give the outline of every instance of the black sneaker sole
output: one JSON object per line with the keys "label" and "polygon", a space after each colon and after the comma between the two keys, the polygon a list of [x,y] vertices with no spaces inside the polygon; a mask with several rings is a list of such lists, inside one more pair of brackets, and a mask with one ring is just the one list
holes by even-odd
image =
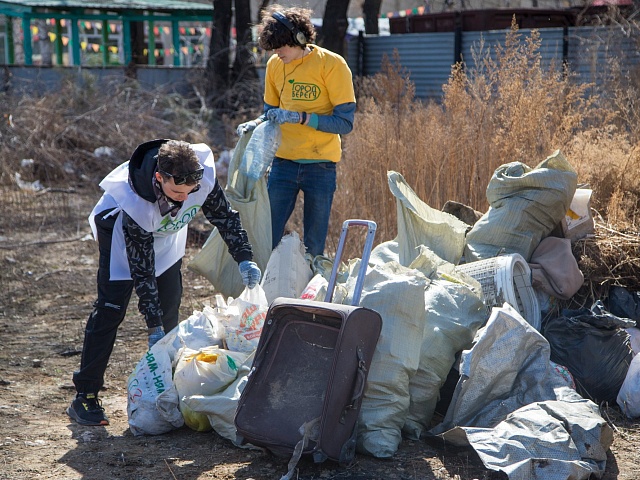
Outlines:
{"label": "black sneaker sole", "polygon": [[105,426],[109,425],[109,421],[106,419],[99,421],[101,422],[96,422],[84,419],[78,416],[74,409],[70,405],[66,411],[69,417],[77,423],[81,425],[90,426]]}

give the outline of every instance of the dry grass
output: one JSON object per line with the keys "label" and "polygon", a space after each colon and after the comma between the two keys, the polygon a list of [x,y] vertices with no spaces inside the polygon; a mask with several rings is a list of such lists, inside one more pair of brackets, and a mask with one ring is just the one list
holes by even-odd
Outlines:
{"label": "dry grass", "polygon": [[385,60],[382,72],[363,84],[354,132],[346,137],[344,183],[351,185],[358,179],[377,188],[381,176],[384,187],[386,171],[392,169],[402,173],[420,197],[433,208],[441,208],[447,200],[455,200],[482,212],[488,207],[485,195],[486,186],[494,170],[505,162],[520,161],[534,167],[557,148],[563,149],[591,118],[595,99],[584,95],[587,86],[573,83],[568,72],[552,69],[544,70],[540,62],[540,39],[536,33],[522,42],[516,27],[507,36],[505,46],[497,50],[495,60],[481,46],[475,54],[478,69],[469,71],[456,64],[444,89],[442,104],[423,104],[414,98],[412,85],[398,64]]}
{"label": "dry grass", "polygon": [[515,27],[508,36],[504,47],[498,50],[494,61],[482,45],[475,54],[478,70],[467,71],[461,64],[454,66],[441,103],[424,104],[414,98],[413,86],[396,58],[393,63],[385,59],[382,73],[364,81],[360,87],[360,103],[353,133],[346,137],[342,184],[349,185],[354,195],[346,195],[344,209],[354,209],[348,198],[368,198],[366,205],[356,202],[358,214],[378,219],[382,233],[388,236],[395,228],[395,207],[386,187],[386,172],[392,169],[401,173],[421,199],[434,208],[440,208],[450,199],[484,212],[488,206],[485,195],[486,186],[494,170],[503,163],[521,161],[533,167],[554,150],[567,143],[591,114],[594,99],[584,96],[586,86],[573,84],[567,72],[543,69],[540,62],[539,37],[535,34],[522,43]]}
{"label": "dry grass", "polygon": [[623,252],[631,259],[640,257],[637,243],[640,218],[640,140],[636,105],[640,100],[640,85],[627,75],[618,74],[617,81],[607,82],[608,90],[600,95],[594,93],[595,86],[575,83],[571,72],[559,66],[543,67],[540,60],[540,38],[535,32],[525,40],[514,25],[493,57],[481,44],[475,53],[476,70],[467,70],[461,65],[454,66],[441,103],[423,103],[414,98],[413,86],[396,58],[393,62],[386,59],[381,73],[358,84],[359,104],[354,131],[346,137],[339,191],[335,201],[332,229],[334,239],[343,219],[358,217],[375,219],[379,226],[378,241],[390,239],[396,235],[396,207],[386,183],[386,171],[393,170],[400,172],[420,198],[433,208],[440,209],[449,200],[460,202],[480,211],[487,210],[486,187],[495,169],[505,163],[519,161],[533,167],[559,148],[578,172],[579,183],[589,184],[594,190],[592,205],[602,226],[587,255],[598,265],[608,265],[609,273],[600,272],[595,282],[604,286],[614,282],[640,291],[637,261],[621,262],[614,252]]}
{"label": "dry grass", "polygon": [[[144,141],[155,138],[177,138],[193,142],[206,141],[208,136],[208,119],[202,110],[193,109],[184,98],[159,91],[150,92],[140,89],[134,81],[104,87],[96,85],[92,77],[85,76],[83,89],[70,81],[65,82],[60,92],[51,95],[14,97],[4,94],[0,95],[0,101],[3,105],[3,117],[0,126],[0,155],[3,159],[0,169],[0,185],[10,185],[15,182],[15,174],[19,173],[23,181],[40,181],[43,185],[92,186],[115,166],[128,158],[135,146]],[[110,147],[114,153],[110,156],[97,157],[94,152],[98,147]],[[23,159],[33,159],[32,165],[22,166]]]}
{"label": "dry grass", "polygon": [[594,299],[602,299],[607,298],[610,287],[615,285],[622,286],[634,291],[640,290],[640,237],[637,232],[625,232],[614,229],[600,218],[596,220],[595,238],[582,239],[573,244],[573,253],[585,278],[585,282],[581,289],[573,296],[566,306],[573,309],[584,307],[589,308]]}

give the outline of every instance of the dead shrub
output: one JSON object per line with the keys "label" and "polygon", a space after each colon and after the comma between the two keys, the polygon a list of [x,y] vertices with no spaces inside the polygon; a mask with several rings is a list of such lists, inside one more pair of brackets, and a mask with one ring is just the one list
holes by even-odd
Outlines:
{"label": "dead shrub", "polygon": [[[0,185],[14,184],[17,172],[24,181],[39,181],[48,186],[60,184],[78,186],[96,183],[115,166],[126,160],[136,146],[144,141],[156,138],[175,138],[196,143],[207,141],[208,119],[205,112],[192,109],[185,98],[160,91],[145,91],[132,81],[100,87],[88,75],[81,86],[70,80],[64,83],[59,94],[15,97],[3,94],[4,115],[0,127],[0,156],[4,159],[0,168]],[[108,147],[102,156],[95,151],[100,147]]]}
{"label": "dead shrub", "polygon": [[392,238],[396,223],[395,208],[386,183],[386,171],[395,170],[402,174],[419,197],[433,208],[440,209],[449,199],[468,205],[479,211],[485,211],[488,206],[485,193],[488,182],[495,169],[502,164],[518,160],[534,167],[557,148],[563,149],[569,141],[593,115],[591,107],[595,98],[583,96],[586,86],[573,83],[569,73],[556,68],[544,69],[539,58],[540,38],[535,32],[523,41],[515,24],[506,36],[505,45],[497,49],[495,60],[482,45],[474,52],[477,68],[469,70],[462,65],[454,65],[448,84],[444,85],[442,103],[424,102],[414,99],[414,88],[396,56],[394,63],[385,59],[380,73],[362,82],[353,133],[344,138],[345,151],[340,176],[341,186],[336,196],[333,228],[338,228],[345,217],[368,216],[378,222],[383,238]]}
{"label": "dead shrub", "polygon": [[[503,164],[519,160],[533,168],[556,149],[561,149],[578,173],[578,182],[593,187],[592,205],[600,222],[608,228],[589,241],[589,250],[579,257],[589,274],[589,263],[616,271],[610,278],[598,273],[596,282],[616,282],[638,290],[640,286],[633,262],[620,262],[609,246],[614,243],[616,252],[626,252],[630,258],[638,257],[637,243],[627,243],[621,235],[638,228],[640,161],[636,98],[640,98],[640,87],[622,74],[618,84],[607,82],[607,87],[621,86],[617,91],[596,92],[593,84],[578,84],[569,70],[555,65],[545,68],[541,64],[539,35],[534,31],[524,40],[515,24],[493,56],[481,43],[474,53],[476,68],[470,70],[461,65],[454,65],[440,104],[414,99],[415,90],[396,55],[393,61],[384,58],[382,72],[359,82],[358,107],[353,132],[344,138],[344,151],[331,226],[331,238],[337,238],[342,221],[348,218],[370,218],[379,224],[378,241],[392,239],[396,233],[396,207],[387,186],[387,170],[399,171],[421,199],[434,208],[440,209],[448,199],[465,204],[479,211],[487,211],[486,187],[495,169]],[[350,253],[358,256],[360,246],[354,246]]]}

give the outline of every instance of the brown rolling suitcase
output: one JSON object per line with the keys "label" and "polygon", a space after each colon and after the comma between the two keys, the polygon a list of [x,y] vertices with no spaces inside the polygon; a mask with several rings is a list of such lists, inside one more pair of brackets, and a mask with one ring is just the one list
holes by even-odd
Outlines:
{"label": "brown rolling suitcase", "polygon": [[[269,308],[248,381],[240,397],[235,418],[238,441],[264,447],[278,455],[291,455],[290,473],[302,454],[311,454],[316,463],[329,459],[345,464],[351,463],[355,456],[356,426],[369,368],[382,326],[382,318],[373,310],[358,306],[376,226],[374,222],[362,220],[346,220],[343,225],[340,240],[329,283],[325,302],[276,297]],[[354,226],[366,226],[368,230],[361,264],[351,306],[331,303],[341,256],[348,230]]]}

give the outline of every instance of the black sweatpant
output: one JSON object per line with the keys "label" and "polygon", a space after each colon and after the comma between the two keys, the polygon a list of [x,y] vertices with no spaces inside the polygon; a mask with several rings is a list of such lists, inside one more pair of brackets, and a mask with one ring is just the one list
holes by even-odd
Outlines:
{"label": "black sweatpant", "polygon": [[[133,280],[110,281],[111,241],[116,215],[104,219],[105,212],[98,213],[95,217],[98,236],[99,254],[99,266],[97,276],[97,299],[94,304],[94,309],[90,315],[86,324],[80,369],[73,374],[73,381],[78,393],[98,393],[104,383],[104,376],[114,345],[118,328],[124,318],[133,290]],[[165,332],[172,330],[178,323],[179,308],[182,294],[182,283],[181,268],[182,260],[178,260],[175,264],[157,278],[158,294],[163,315],[162,320]]]}

